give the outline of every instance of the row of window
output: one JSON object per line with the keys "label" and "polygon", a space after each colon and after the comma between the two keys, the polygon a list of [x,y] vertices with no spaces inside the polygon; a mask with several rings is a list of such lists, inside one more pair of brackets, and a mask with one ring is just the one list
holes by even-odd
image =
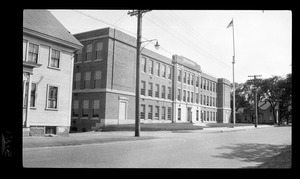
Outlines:
{"label": "row of window", "polygon": [[[35,63],[38,63],[40,54],[39,52],[40,50],[40,45],[33,43],[23,39],[23,61]],[[47,57],[49,58],[48,63],[48,67],[55,68],[59,69],[60,67],[61,52],[58,50],[48,47],[50,50],[51,54],[51,58]]]}
{"label": "row of window", "polygon": [[[90,71],[82,72],[76,72],[73,79],[74,79],[73,85],[73,89],[84,89],[97,88],[101,88],[101,76],[102,72],[99,70],[91,72]],[[83,80],[81,77],[83,73]],[[82,86],[81,87],[81,82],[83,82]]]}
{"label": "row of window", "polygon": [[82,53],[82,49],[79,50],[75,52],[74,61],[75,63],[86,62],[91,62],[92,60],[97,61],[101,61],[103,58],[103,42],[98,42],[94,44],[94,58],[92,58],[93,56],[93,44],[89,44],[84,47],[85,49],[85,53]]}
{"label": "row of window", "polygon": [[[46,108],[49,109],[58,109],[58,86],[47,85],[46,105]],[[31,83],[30,100],[30,107],[36,108],[37,94],[37,83]],[[29,82],[25,81],[23,81],[23,107],[26,108],[27,99],[28,97]]]}
{"label": "row of window", "polygon": [[[194,86],[194,80],[195,82],[196,87],[199,87],[199,76],[196,76],[196,80],[194,74],[191,74],[186,71],[184,71],[183,77],[183,81],[181,80],[182,78],[182,69],[178,69],[178,82],[182,82],[181,81],[186,84]],[[200,88],[208,90],[208,91],[217,92],[216,83],[210,80],[203,78],[201,78]]]}
{"label": "row of window", "polygon": [[154,61],[149,59],[147,62],[147,59],[144,57],[142,57],[141,60],[141,71],[147,73],[147,65],[148,67],[148,73],[152,75],[160,76],[164,78],[169,79],[171,80],[172,68],[171,66],[164,64],[159,63],[161,62],[154,62]]}
{"label": "row of window", "polygon": [[[166,90],[166,86],[164,85],[161,86],[161,90],[160,91],[160,86],[159,84],[155,84],[154,95],[154,96],[153,95],[153,83],[151,82],[149,82],[147,86],[148,86],[148,93],[147,95],[153,97],[154,97],[161,98],[166,99],[166,97],[171,100],[172,93],[171,91],[171,87],[167,87],[167,92]],[[142,95],[146,96],[146,83],[145,81],[141,81],[141,95]]]}
{"label": "row of window", "polygon": [[146,105],[142,104],[140,110],[140,119],[145,119],[145,117],[146,111],[147,113],[147,119],[150,120],[171,120],[171,114],[172,110],[171,107],[159,106],[154,106],[154,117],[153,114],[153,105],[148,105],[147,111],[146,110]]}
{"label": "row of window", "polygon": [[[91,118],[96,118],[98,119],[100,115],[100,100],[81,100],[81,107],[79,107],[79,100],[73,100],[72,113],[72,117],[79,117],[86,119]],[[81,109],[81,111],[80,116],[79,115],[79,109]]]}
{"label": "row of window", "polygon": [[[186,91],[188,90],[183,90],[183,94],[181,97],[181,89],[178,89],[177,95],[177,99],[180,101],[183,100],[185,102],[189,102],[194,103],[194,92]],[[208,106],[212,106],[216,107],[217,105],[217,101],[215,97],[208,96],[200,94],[200,104],[206,105]],[[195,102],[198,104],[199,104],[199,95],[197,92],[195,96],[196,98]]]}
{"label": "row of window", "polygon": [[[202,123],[204,121],[216,121],[217,112],[211,111],[209,111],[201,110],[201,119]],[[181,121],[181,108],[178,108],[178,121]],[[196,121],[199,121],[199,111],[197,108],[196,113]]]}

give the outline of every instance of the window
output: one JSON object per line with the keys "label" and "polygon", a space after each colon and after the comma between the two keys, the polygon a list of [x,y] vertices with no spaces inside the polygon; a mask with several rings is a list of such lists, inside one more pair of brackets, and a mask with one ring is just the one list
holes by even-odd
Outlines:
{"label": "window", "polygon": [[165,78],[166,78],[166,65],[164,63],[162,66],[162,77]]}
{"label": "window", "polygon": [[181,89],[178,89],[177,99],[180,101],[181,99]]}
{"label": "window", "polygon": [[215,98],[214,97],[212,98],[213,102],[212,106],[215,106]]}
{"label": "window", "polygon": [[162,106],[161,118],[162,120],[166,120],[166,115],[165,117],[166,111],[166,107]]}
{"label": "window", "polygon": [[28,91],[28,82],[27,81],[23,81],[23,107],[26,107],[27,105]]}
{"label": "window", "polygon": [[212,82],[210,80],[210,91],[212,91]]}
{"label": "window", "polygon": [[155,106],[155,120],[159,120],[159,106]]}
{"label": "window", "polygon": [[82,111],[82,117],[88,117],[89,115],[88,116],[89,110],[89,100],[83,100]]}
{"label": "window", "polygon": [[31,96],[30,103],[30,107],[36,107],[36,85],[37,87],[36,83],[32,83],[31,86]]}
{"label": "window", "polygon": [[215,119],[215,112],[213,112],[213,121],[217,121]]}
{"label": "window", "polygon": [[193,98],[194,94],[195,93],[191,92],[191,103],[195,102],[194,101],[193,99],[195,98]]}
{"label": "window", "polygon": [[27,40],[24,40],[23,38],[23,61],[26,61],[26,57],[27,47]]}
{"label": "window", "polygon": [[98,42],[96,45],[96,60],[102,60],[103,56],[102,58],[103,48],[103,42]]}
{"label": "window", "polygon": [[170,79],[171,81],[171,77],[172,67],[171,66],[168,66],[167,71],[167,75],[169,80]]}
{"label": "window", "polygon": [[200,94],[200,103],[202,106],[202,94]]}
{"label": "window", "polygon": [[74,100],[73,102],[72,113],[73,118],[74,117],[78,117],[79,102],[78,100]]}
{"label": "window", "polygon": [[145,95],[145,91],[146,83],[145,85],[146,82],[145,81],[141,81],[141,95]]}
{"label": "window", "polygon": [[181,82],[182,70],[180,69],[178,69],[178,81]]}
{"label": "window", "polygon": [[165,99],[166,87],[167,86],[162,85],[162,89],[161,98]]}
{"label": "window", "polygon": [[191,78],[191,85],[194,85],[194,75],[192,75]]}
{"label": "window", "polygon": [[210,84],[208,80],[207,81],[207,90],[209,90],[210,85],[208,84]]}
{"label": "window", "polygon": [[148,119],[151,119],[152,121],[152,117],[153,107],[154,106],[150,105],[148,107]]}
{"label": "window", "polygon": [[210,111],[210,121],[212,121],[212,111]]}
{"label": "window", "polygon": [[81,62],[82,58],[82,49],[78,50],[77,50],[75,54],[74,61],[76,63],[77,63]]}
{"label": "window", "polygon": [[145,105],[142,104],[140,110],[140,119],[145,119]]}
{"label": "window", "polygon": [[79,72],[77,73],[75,73],[74,87],[74,89],[80,89],[81,75],[81,73]]}
{"label": "window", "polygon": [[186,101],[186,90],[183,90],[183,101]]}
{"label": "window", "polygon": [[204,99],[203,104],[206,105],[206,95],[204,95]]}
{"label": "window", "polygon": [[168,107],[168,114],[167,119],[170,120],[171,120],[171,107]]}
{"label": "window", "polygon": [[203,120],[204,119],[205,122],[206,120],[206,111],[203,111],[204,116]]}
{"label": "window", "polygon": [[199,110],[197,108],[196,113],[196,121],[199,121]]}
{"label": "window", "polygon": [[93,100],[92,116],[94,118],[99,118],[100,116],[100,100]]}
{"label": "window", "polygon": [[53,49],[52,50],[50,63],[50,67],[59,68],[60,56],[60,51]]}
{"label": "window", "polygon": [[181,108],[178,108],[178,121],[181,121]]}
{"label": "window", "polygon": [[102,72],[100,71],[94,71],[94,88],[101,88],[101,78]]}
{"label": "window", "polygon": [[168,94],[168,99],[172,100],[171,99],[171,87],[168,87],[168,92],[167,96]]}
{"label": "window", "polygon": [[153,67],[154,63],[153,60],[149,60],[149,73],[153,75]]}
{"label": "window", "polygon": [[37,63],[38,59],[39,50],[39,46],[35,44],[31,43],[29,43],[28,56],[28,61],[30,62]]}
{"label": "window", "polygon": [[143,57],[141,59],[141,71],[146,73],[146,59],[147,58]]}
{"label": "window", "polygon": [[207,121],[209,121],[209,111],[205,111],[207,112]]}
{"label": "window", "polygon": [[187,95],[187,102],[190,102],[190,92],[188,90]]}
{"label": "window", "polygon": [[155,69],[155,74],[158,76],[160,76],[160,63],[156,62]]}
{"label": "window", "polygon": [[199,87],[199,76],[197,76],[196,79],[196,87]]}
{"label": "window", "polygon": [[208,107],[209,103],[209,96],[207,96],[207,104],[206,104]]}
{"label": "window", "polygon": [[210,97],[210,106],[212,106],[212,97]]}
{"label": "window", "polygon": [[187,76],[186,72],[184,72],[183,82],[186,83],[186,80]]}
{"label": "window", "polygon": [[159,84],[156,84],[155,87],[155,97],[159,98]]}
{"label": "window", "polygon": [[214,85],[212,87],[212,91],[215,92],[215,83],[211,84]]}
{"label": "window", "polygon": [[190,80],[191,76],[188,72],[187,84],[190,84]]}
{"label": "window", "polygon": [[47,108],[52,109],[57,109],[58,97],[58,87],[54,86],[52,86],[48,85],[48,89],[47,102]]}
{"label": "window", "polygon": [[196,93],[196,103],[199,104],[199,95],[200,94]]}
{"label": "window", "polygon": [[92,44],[88,44],[90,45],[87,45],[86,50],[86,61],[91,61],[92,55]]}
{"label": "window", "polygon": [[206,80],[204,78],[204,82],[203,89],[206,89]]}
{"label": "window", "polygon": [[84,84],[82,85],[84,85],[84,89],[86,89],[90,88],[90,84],[91,72],[85,72]]}
{"label": "window", "polygon": [[153,88],[153,83],[149,82],[148,96],[152,96]]}

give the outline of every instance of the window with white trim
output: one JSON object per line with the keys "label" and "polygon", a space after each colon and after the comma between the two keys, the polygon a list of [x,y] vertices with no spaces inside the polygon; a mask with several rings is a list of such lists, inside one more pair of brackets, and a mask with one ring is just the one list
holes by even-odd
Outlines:
{"label": "window with white trim", "polygon": [[29,43],[28,53],[28,57],[27,61],[31,62],[36,63],[38,62],[39,50],[39,45],[31,43]]}
{"label": "window with white trim", "polygon": [[58,86],[56,86],[48,85],[47,103],[47,108],[50,109],[58,109]]}
{"label": "window with white trim", "polygon": [[36,107],[36,93],[37,89],[35,88],[37,88],[37,84],[35,83],[31,83],[31,96],[30,103],[30,107]]}
{"label": "window with white trim", "polygon": [[155,106],[155,120],[159,120],[159,106]]}
{"label": "window with white trim", "polygon": [[53,49],[52,48],[51,54],[50,65],[49,65],[50,67],[59,68],[60,58],[60,51]]}
{"label": "window with white trim", "polygon": [[166,87],[167,86],[162,85],[162,89],[161,98],[165,99]]}
{"label": "window with white trim", "polygon": [[145,81],[141,81],[141,95],[142,95],[146,96],[145,95],[146,82]]}
{"label": "window with white trim", "polygon": [[165,78],[166,78],[166,65],[164,64],[162,64],[162,77]]}
{"label": "window with white trim", "polygon": [[140,113],[140,119],[145,119],[145,105],[143,104],[141,104]]}
{"label": "window with white trim", "polygon": [[165,116],[166,112],[166,107],[164,106],[162,106],[161,118],[162,120],[166,120],[166,114]]}
{"label": "window with white trim", "polygon": [[154,106],[150,105],[148,107],[148,119],[152,119],[150,120],[154,119],[152,117],[153,107]]}
{"label": "window with white trim", "polygon": [[149,73],[153,75],[153,67],[154,63],[153,60],[149,60]]}

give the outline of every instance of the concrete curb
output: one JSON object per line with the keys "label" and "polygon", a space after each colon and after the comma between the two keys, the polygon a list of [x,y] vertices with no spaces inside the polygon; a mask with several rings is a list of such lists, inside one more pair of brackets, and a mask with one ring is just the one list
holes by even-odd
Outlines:
{"label": "concrete curb", "polygon": [[215,127],[207,128],[203,128],[204,131],[208,131],[221,132],[238,131],[242,130],[257,129],[262,128],[266,128],[273,127],[275,126],[265,125],[258,125],[260,126],[256,126],[258,127],[256,128],[253,126],[239,126],[232,128],[234,127]]}

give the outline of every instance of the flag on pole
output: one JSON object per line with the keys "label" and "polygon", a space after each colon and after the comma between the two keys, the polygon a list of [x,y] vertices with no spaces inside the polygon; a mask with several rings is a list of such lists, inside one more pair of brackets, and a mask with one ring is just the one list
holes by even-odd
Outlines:
{"label": "flag on pole", "polygon": [[231,27],[232,25],[233,27],[233,18],[229,24],[228,24],[227,28]]}

